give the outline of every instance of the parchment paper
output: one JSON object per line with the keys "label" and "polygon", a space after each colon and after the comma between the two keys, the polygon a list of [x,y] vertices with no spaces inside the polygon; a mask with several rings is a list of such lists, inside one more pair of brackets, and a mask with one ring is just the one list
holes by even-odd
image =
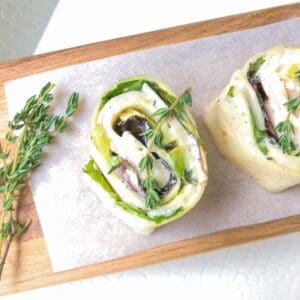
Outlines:
{"label": "parchment paper", "polygon": [[[293,45],[300,45],[300,18],[250,30],[218,36],[116,56],[19,79],[5,84],[5,89],[10,117],[20,110],[27,98],[38,91],[48,80],[56,83],[55,100],[57,111],[61,111],[65,104],[68,96],[74,90],[79,92],[81,100],[80,108],[66,133],[58,137],[57,141],[49,147],[43,165],[36,170],[30,180],[30,184],[54,271],[61,271],[119,257],[156,246],[202,235],[221,230],[300,214],[299,186],[279,194],[273,194],[266,192],[234,166],[228,163],[220,154],[214,145],[203,122],[203,117],[207,104],[216,97],[229,80],[233,72],[244,64],[251,55],[278,44]],[[193,105],[192,112],[197,122],[200,133],[206,145],[209,170],[209,183],[202,199],[193,210],[180,219],[165,226],[148,236],[141,236],[135,233],[110,213],[103,208],[101,201],[91,189],[87,180],[82,173],[82,168],[89,158],[89,131],[91,114],[103,91],[111,84],[122,78],[139,73],[148,73],[158,77],[167,82],[179,93],[187,87],[192,87]]]}

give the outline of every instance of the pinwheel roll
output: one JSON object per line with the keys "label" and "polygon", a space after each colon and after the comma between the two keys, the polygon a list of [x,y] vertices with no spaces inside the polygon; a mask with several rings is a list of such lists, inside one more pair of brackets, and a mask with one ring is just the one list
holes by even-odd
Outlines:
{"label": "pinwheel roll", "polygon": [[241,168],[244,172],[252,177],[264,188],[272,192],[279,192],[300,182],[300,56],[300,47],[285,47],[281,46],[273,48],[250,59],[243,68],[234,73],[229,83],[216,100],[210,106],[205,118],[206,123],[217,146],[226,158]]}
{"label": "pinwheel roll", "polygon": [[146,75],[141,75],[120,81],[104,93],[92,119],[92,131],[91,138],[92,142],[91,159],[83,170],[90,176],[96,190],[104,204],[137,232],[144,234],[152,232],[155,228],[178,218],[194,207],[201,197],[207,182],[207,172],[206,159],[201,138],[198,133],[196,125],[187,107],[191,104],[191,97],[188,90],[178,97],[165,83]]}

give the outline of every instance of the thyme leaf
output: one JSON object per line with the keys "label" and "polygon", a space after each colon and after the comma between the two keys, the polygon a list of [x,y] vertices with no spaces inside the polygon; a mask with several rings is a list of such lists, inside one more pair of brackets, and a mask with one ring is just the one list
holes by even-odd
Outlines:
{"label": "thyme leaf", "polygon": [[236,86],[230,86],[228,91],[227,94],[229,97],[234,97],[235,87]]}
{"label": "thyme leaf", "polygon": [[248,72],[252,74],[256,73],[261,66],[265,61],[264,57],[262,56],[260,57],[258,57],[254,62],[250,62],[249,67],[249,68]]}

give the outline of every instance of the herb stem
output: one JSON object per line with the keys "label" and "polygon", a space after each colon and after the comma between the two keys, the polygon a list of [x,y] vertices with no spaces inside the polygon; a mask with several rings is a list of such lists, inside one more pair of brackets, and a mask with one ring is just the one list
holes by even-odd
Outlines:
{"label": "herb stem", "polygon": [[3,255],[1,255],[0,260],[0,282],[1,280],[3,271],[5,263],[9,250],[12,240],[13,237],[11,233],[10,232],[7,238],[6,243],[4,250]]}
{"label": "herb stem", "polygon": [[[160,131],[160,130],[162,126],[165,122],[166,119],[169,115],[166,117],[161,119],[157,124],[154,129],[156,132]],[[147,155],[150,155],[152,147],[154,143],[154,137],[152,137],[149,142],[147,146]],[[175,109],[178,104],[180,100],[179,96],[169,108],[170,113],[171,115],[174,109]]]}

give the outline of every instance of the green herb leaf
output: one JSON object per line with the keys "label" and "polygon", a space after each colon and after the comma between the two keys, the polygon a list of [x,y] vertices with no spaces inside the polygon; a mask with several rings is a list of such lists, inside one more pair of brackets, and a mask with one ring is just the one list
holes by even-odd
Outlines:
{"label": "green herb leaf", "polygon": [[66,111],[66,115],[67,117],[71,117],[74,114],[78,107],[79,101],[79,94],[75,92],[73,93],[72,93],[69,99]]}
{"label": "green herb leaf", "polygon": [[291,100],[284,104],[287,108],[288,111],[290,112],[294,112],[299,107],[300,103],[300,97],[296,98],[295,98]]}
{"label": "green herb leaf", "polygon": [[13,219],[11,218],[9,218],[9,220],[7,222],[3,223],[2,224],[0,232],[0,236],[2,239],[7,237],[9,234],[10,233]]}
{"label": "green herb leaf", "polygon": [[151,115],[154,117],[158,117],[158,122],[160,122],[164,119],[166,119],[169,115],[170,117],[171,112],[169,108],[161,108],[157,110]]}
{"label": "green herb leaf", "polygon": [[32,221],[30,219],[26,224],[22,224],[14,220],[12,220],[12,223],[17,237],[18,236],[22,234],[27,230],[30,225]]}
{"label": "green herb leaf", "polygon": [[66,121],[64,116],[58,116],[55,120],[55,130],[60,133],[64,132],[68,125],[67,121]]}
{"label": "green herb leaf", "polygon": [[152,210],[159,206],[160,202],[160,197],[158,193],[154,190],[147,190],[146,197],[146,207]]}
{"label": "green herb leaf", "polygon": [[182,147],[177,147],[173,149],[169,153],[174,163],[176,173],[181,177],[184,177],[185,171],[185,163],[184,148]]}
{"label": "green herb leaf", "polygon": [[111,185],[107,180],[103,174],[100,170],[96,168],[94,160],[91,159],[88,163],[84,166],[83,171],[85,173],[93,179],[97,184],[101,186],[101,188],[109,194],[115,201],[119,201],[121,200],[118,195],[114,190]]}
{"label": "green herb leaf", "polygon": [[39,96],[40,102],[50,102],[53,98],[51,93],[50,95],[51,90],[53,89],[55,85],[53,83],[49,82],[41,89]]}
{"label": "green herb leaf", "polygon": [[5,150],[0,149],[0,159],[5,160],[9,157],[10,151],[8,150],[5,151]]}
{"label": "green herb leaf", "polygon": [[31,97],[26,101],[23,111],[24,114],[24,112],[28,114],[30,111],[36,104],[38,100],[39,99],[35,96],[37,95],[35,95]]}
{"label": "green herb leaf", "polygon": [[155,209],[160,203],[160,197],[158,191],[159,193],[160,189],[157,180],[154,178],[147,178],[142,181],[142,186],[146,191],[146,203],[145,201],[146,208],[153,209]]}
{"label": "green herb leaf", "polygon": [[285,134],[281,135],[279,139],[279,143],[282,148],[283,152],[286,153],[290,154],[294,149],[295,151],[295,146],[290,136],[284,135]]}
{"label": "green herb leaf", "polygon": [[276,130],[281,134],[279,138],[279,143],[282,149],[283,153],[287,153],[290,154],[294,149],[295,151],[295,146],[291,138],[290,134],[293,132],[294,132],[294,127],[288,117],[287,118],[285,121],[281,122],[276,126]]}
{"label": "green herb leaf", "polygon": [[6,211],[11,211],[13,207],[13,203],[14,197],[12,194],[7,194],[9,195],[6,195],[3,201],[3,210]]}
{"label": "green herb leaf", "polygon": [[227,94],[229,97],[234,97],[235,87],[236,86],[230,86],[228,91]]}
{"label": "green herb leaf", "polygon": [[160,132],[155,129],[153,129],[151,128],[140,134],[141,136],[145,136],[149,139],[147,140],[153,139],[155,145],[159,148],[163,148],[162,140],[162,136]]}
{"label": "green herb leaf", "polygon": [[108,91],[102,98],[101,102],[102,106],[106,104],[110,99],[123,93],[131,91],[136,91],[140,90],[142,86],[145,81],[143,80],[138,80],[140,79],[136,80],[135,80],[123,82],[119,83],[114,89]]}
{"label": "green herb leaf", "polygon": [[121,201],[116,203],[117,205],[126,211],[134,215],[147,220],[150,221],[152,221],[158,224],[173,217],[179,213],[180,212],[184,210],[184,206],[183,208],[182,206],[174,210],[169,214],[165,215],[156,215],[152,217],[148,216],[146,212],[131,205],[125,202],[121,202]]}
{"label": "green herb leaf", "polygon": [[13,132],[8,132],[5,136],[5,138],[8,143],[12,143],[16,142],[17,138],[18,138],[17,136],[13,136],[12,133]]}
{"label": "green herb leaf", "polygon": [[276,127],[277,131],[281,133],[290,134],[292,132],[294,132],[294,127],[290,120],[285,120],[287,121],[280,122]]}
{"label": "green herb leaf", "polygon": [[154,129],[151,128],[147,130],[140,134],[140,136],[145,136],[149,139],[153,138],[155,136],[156,132]]}
{"label": "green herb leaf", "polygon": [[172,211],[170,214],[166,215],[157,215],[152,217],[151,220],[152,220],[157,223],[160,224],[160,223],[173,217],[179,213],[180,212],[184,210],[184,206],[183,208],[182,206]]}
{"label": "green herb leaf", "polygon": [[121,160],[119,156],[115,155],[111,156],[111,167],[108,172],[108,174],[110,174],[116,169],[117,169],[121,162]]}
{"label": "green herb leaf", "polygon": [[249,73],[253,73],[252,74],[256,73],[261,66],[265,61],[264,57],[263,56],[256,58],[256,61],[250,63],[249,68]]}
{"label": "green herb leaf", "polygon": [[159,148],[163,148],[164,146],[162,143],[162,136],[160,132],[156,132],[155,136],[154,137],[154,144]]}
{"label": "green herb leaf", "polygon": [[263,139],[265,139],[264,138],[266,134],[266,130],[260,130],[256,128],[255,119],[254,120],[254,115],[250,107],[249,108],[250,116],[250,120],[252,128],[254,138],[260,150],[263,154],[267,154],[268,153],[268,149]]}
{"label": "green herb leaf", "polygon": [[266,135],[266,131],[264,130],[259,130],[255,127],[253,130],[254,137],[257,143],[261,142],[265,136]]}
{"label": "green herb leaf", "polygon": [[142,159],[139,164],[140,171],[143,172],[145,170],[146,170],[150,171],[153,167],[153,159],[150,154],[148,154],[143,158]]}
{"label": "green herb leaf", "polygon": [[197,179],[193,176],[193,172],[190,168],[189,171],[187,168],[184,173],[183,180],[188,183],[195,185],[198,183]]}
{"label": "green herb leaf", "polygon": [[268,152],[268,148],[266,144],[262,139],[261,141],[257,142],[258,144],[258,146],[261,152],[266,155]]}
{"label": "green herb leaf", "polygon": [[192,98],[190,92],[190,90],[188,89],[184,91],[183,94],[179,97],[179,101],[182,102],[187,105],[191,107],[192,105]]}

